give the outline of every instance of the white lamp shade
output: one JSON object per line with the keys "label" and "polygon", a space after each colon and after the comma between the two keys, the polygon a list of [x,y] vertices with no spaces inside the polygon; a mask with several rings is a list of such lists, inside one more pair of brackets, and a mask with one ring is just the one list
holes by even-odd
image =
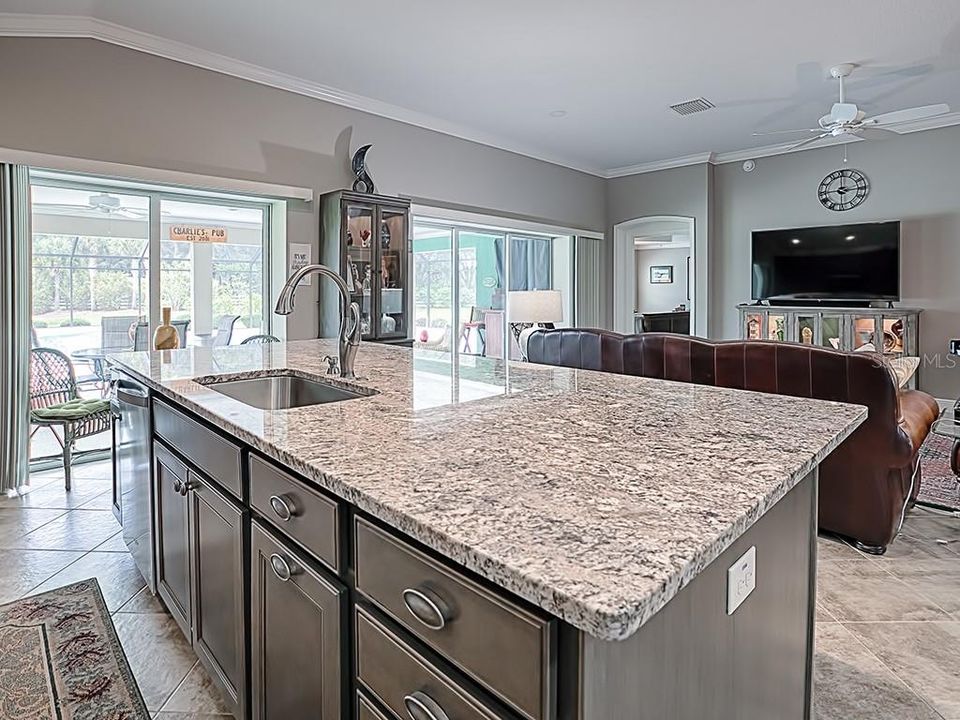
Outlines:
{"label": "white lamp shade", "polygon": [[512,323],[558,323],[563,321],[562,293],[557,290],[537,290],[535,291],[509,291],[508,296],[508,321]]}

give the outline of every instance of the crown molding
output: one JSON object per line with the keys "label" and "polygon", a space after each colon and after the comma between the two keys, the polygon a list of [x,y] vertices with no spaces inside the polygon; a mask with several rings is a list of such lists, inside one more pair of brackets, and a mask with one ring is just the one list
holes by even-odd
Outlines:
{"label": "crown molding", "polygon": [[669,169],[714,162],[715,154],[711,152],[706,152],[674,158],[609,169],[603,175],[609,179],[664,170]]}
{"label": "crown molding", "polygon": [[516,142],[410,109],[363,96],[249,63],[177,41],[171,40],[89,16],[0,13],[0,37],[80,38],[97,40],[312,98],[385,118],[599,177],[606,176],[602,169],[587,166],[571,159],[552,155]]}
{"label": "crown molding", "polygon": [[[795,149],[796,141],[762,146],[726,152],[696,154],[608,170],[605,175],[608,179],[652,172],[673,168],[704,163],[718,165],[812,150],[851,143],[863,142],[865,138],[855,137],[840,137],[836,138],[826,138],[818,144]],[[897,125],[894,130],[898,134],[902,135],[960,125],[960,112],[952,112],[941,116]]]}

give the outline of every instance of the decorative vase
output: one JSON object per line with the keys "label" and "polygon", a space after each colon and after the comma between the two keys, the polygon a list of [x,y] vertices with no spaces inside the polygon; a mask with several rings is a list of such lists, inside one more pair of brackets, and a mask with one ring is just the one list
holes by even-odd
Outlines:
{"label": "decorative vase", "polygon": [[171,307],[162,307],[162,324],[156,328],[153,340],[153,346],[155,350],[172,350],[180,347],[180,339],[177,329],[170,324],[171,311]]}

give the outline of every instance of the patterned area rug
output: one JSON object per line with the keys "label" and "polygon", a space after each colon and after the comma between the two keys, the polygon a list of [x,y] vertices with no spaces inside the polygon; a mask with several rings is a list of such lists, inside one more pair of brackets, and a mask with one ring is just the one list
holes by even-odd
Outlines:
{"label": "patterned area rug", "polygon": [[0,718],[15,718],[21,720],[149,720],[149,715],[123,652],[96,579],[91,579],[0,606]]}
{"label": "patterned area rug", "polygon": [[952,441],[948,438],[931,433],[924,442],[920,454],[922,466],[922,483],[918,501],[954,509],[960,511],[960,485],[950,466],[950,456]]}

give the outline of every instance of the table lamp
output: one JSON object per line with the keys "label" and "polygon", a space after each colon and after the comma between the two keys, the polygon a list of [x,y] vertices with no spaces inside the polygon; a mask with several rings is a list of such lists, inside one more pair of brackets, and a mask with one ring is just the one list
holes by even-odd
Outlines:
{"label": "table lamp", "polygon": [[554,323],[563,322],[563,312],[562,293],[557,290],[536,290],[532,291],[509,291],[507,299],[507,315],[510,327],[521,349],[521,355],[526,359],[524,344],[520,342],[522,332],[535,326],[553,329]]}

